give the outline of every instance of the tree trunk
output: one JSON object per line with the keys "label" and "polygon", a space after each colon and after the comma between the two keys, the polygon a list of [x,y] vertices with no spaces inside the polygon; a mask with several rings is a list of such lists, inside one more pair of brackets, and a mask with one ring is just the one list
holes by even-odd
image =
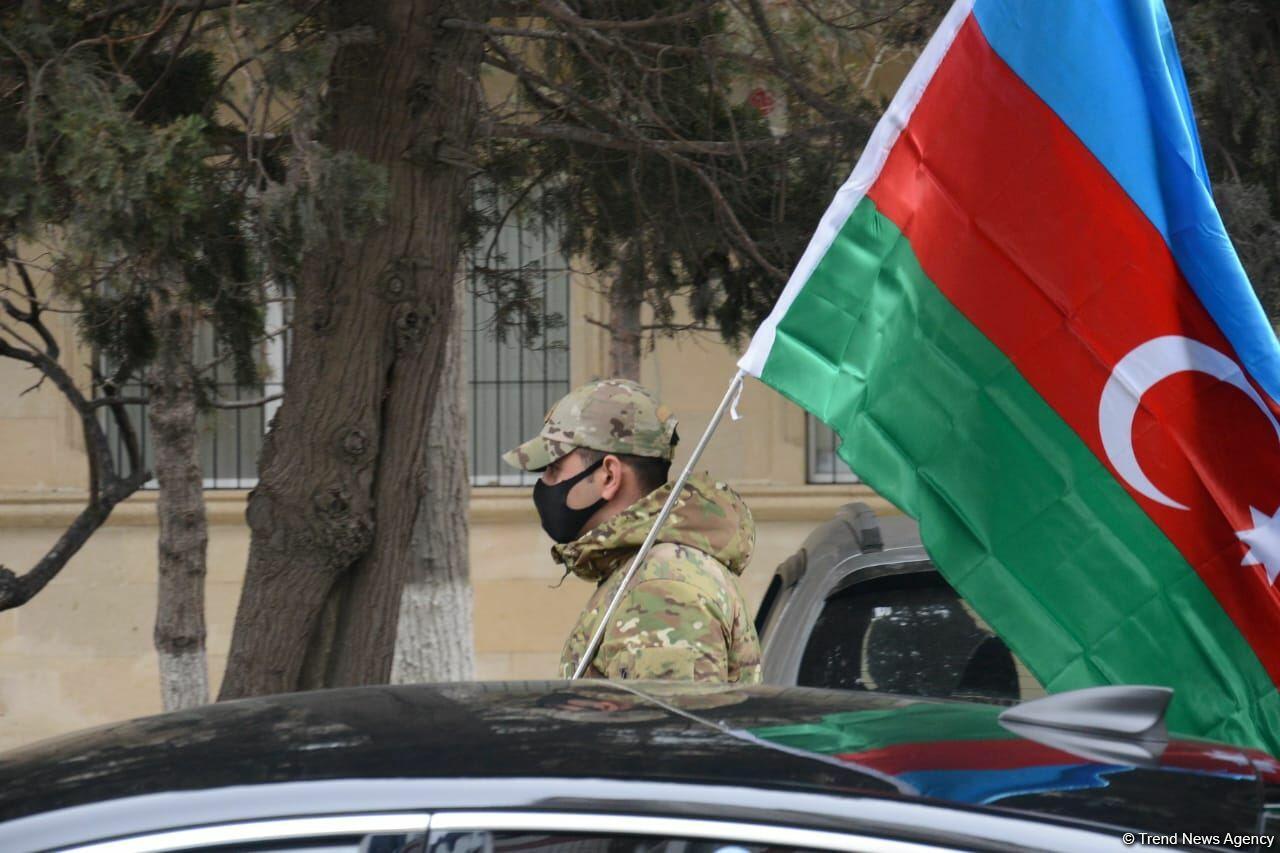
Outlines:
{"label": "tree trunk", "polygon": [[635,290],[616,283],[609,291],[609,328],[611,336],[609,350],[611,376],[639,381],[642,342],[641,317],[642,300]]}
{"label": "tree trunk", "polygon": [[386,682],[390,675],[401,594],[408,569],[415,521],[424,490],[423,469],[430,414],[440,377],[454,304],[459,225],[465,206],[467,171],[454,165],[471,144],[476,118],[480,40],[474,32],[438,28],[440,19],[474,14],[469,4],[436,0],[351,1],[341,7],[375,29],[379,43],[341,47],[331,75],[327,145],[335,151],[350,151],[388,170],[390,196],[385,220],[352,243],[333,245],[305,257],[296,298],[296,322],[285,396],[261,455],[259,484],[249,499],[250,555],[220,699],[320,686]]}
{"label": "tree trunk", "polygon": [[193,707],[208,702],[204,590],[206,573],[207,523],[197,445],[197,403],[193,369],[194,339],[192,309],[180,303],[175,288],[164,288],[152,298],[157,334],[157,356],[148,373],[149,413],[155,456],[155,476],[159,484],[157,511],[159,526],[158,553],[159,578],[154,643],[158,654],[163,708],[168,711]]}
{"label": "tree trunk", "polygon": [[408,580],[401,597],[395,655],[391,678],[393,683],[405,683],[469,680],[474,677],[472,598],[468,566],[468,527],[467,512],[469,493],[465,365],[462,346],[461,303],[455,306],[439,391],[431,417],[425,466],[425,491],[415,519]]}

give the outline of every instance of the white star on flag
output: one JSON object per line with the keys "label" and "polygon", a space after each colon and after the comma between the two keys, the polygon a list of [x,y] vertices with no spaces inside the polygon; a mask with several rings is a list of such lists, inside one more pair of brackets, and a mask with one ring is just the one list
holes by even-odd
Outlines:
{"label": "white star on flag", "polygon": [[1237,537],[1251,548],[1242,561],[1242,565],[1263,565],[1269,582],[1273,584],[1280,573],[1280,507],[1273,516],[1255,508],[1249,507],[1254,527],[1249,530],[1237,532]]}

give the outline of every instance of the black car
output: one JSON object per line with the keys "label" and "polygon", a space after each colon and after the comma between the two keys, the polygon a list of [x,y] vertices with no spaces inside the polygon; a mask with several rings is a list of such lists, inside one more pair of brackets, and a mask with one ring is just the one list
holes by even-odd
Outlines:
{"label": "black car", "polygon": [[1194,833],[1221,847],[1261,830],[1266,782],[1274,768],[1267,757],[1223,745],[1166,738],[1159,715],[1167,693],[1106,687],[1097,695],[1066,694],[1015,708],[906,698],[867,692],[582,681],[359,688],[260,698],[124,722],[38,744],[0,756],[0,850],[195,851],[659,851],[683,853],[783,850],[1117,850],[1155,834]]}
{"label": "black car", "polygon": [[834,518],[815,529],[795,554],[779,565],[757,613],[756,624],[763,645],[765,681],[771,684],[884,691],[905,695],[952,698],[1009,704],[1046,695],[1040,683],[938,572],[921,542],[916,522],[904,515],[879,517],[864,503],[851,503],[841,508]]}

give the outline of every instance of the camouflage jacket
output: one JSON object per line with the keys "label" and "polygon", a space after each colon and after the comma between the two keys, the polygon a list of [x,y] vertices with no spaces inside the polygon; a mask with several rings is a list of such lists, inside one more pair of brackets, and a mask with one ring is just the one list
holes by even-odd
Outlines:
{"label": "camouflage jacket", "polygon": [[[755,527],[746,505],[727,485],[698,474],[691,477],[643,565],[639,568],[617,609],[586,676],[616,679],[660,679],[757,683],[761,680],[759,639],[735,577],[745,569],[754,545]],[[553,557],[580,578],[598,582],[598,587],[569,636],[561,658],[561,677],[570,677],[671,487],[663,486],[573,542],[553,547]]]}

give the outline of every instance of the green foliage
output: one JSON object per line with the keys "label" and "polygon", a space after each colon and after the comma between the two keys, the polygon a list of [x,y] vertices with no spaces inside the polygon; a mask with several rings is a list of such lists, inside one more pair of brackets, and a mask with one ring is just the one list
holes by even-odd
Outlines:
{"label": "green foliage", "polygon": [[389,195],[387,171],[349,152],[331,152],[314,142],[305,154],[305,179],[272,184],[263,191],[260,205],[265,257],[274,278],[288,289],[295,286],[302,258],[307,251],[356,240],[371,226],[383,220]]}
{"label": "green foliage", "polygon": [[[50,94],[59,155],[53,162],[53,176],[65,198],[65,213],[58,222],[64,249],[54,267],[60,291],[82,301],[87,318],[80,329],[107,354],[127,354],[130,364],[144,365],[153,351],[154,330],[148,326],[151,306],[147,291],[163,283],[182,282],[184,298],[203,309],[222,343],[230,349],[236,381],[249,386],[260,381],[253,357],[263,324],[259,295],[251,284],[250,250],[243,227],[245,199],[225,177],[207,139],[209,124],[193,101],[181,105],[181,113],[161,125],[158,113],[133,116],[139,101],[137,88],[128,82],[113,89],[91,70],[71,65],[60,67]],[[109,309],[120,328],[140,335],[136,344],[118,341],[118,331],[100,331]],[[214,68],[201,59],[187,68],[202,67],[210,78]],[[105,288],[116,295],[102,297]]]}
{"label": "green foliage", "polygon": [[[170,53],[148,54],[139,61],[131,82],[139,94],[127,105],[136,112],[135,119],[145,123],[157,123],[166,122],[178,117],[200,115],[206,110],[216,95],[218,75],[215,55],[209,50],[192,50],[175,56]],[[143,105],[142,93],[151,92]]]}
{"label": "green foliage", "polygon": [[262,381],[255,357],[264,333],[264,299],[293,285],[303,253],[331,241],[352,241],[382,215],[387,195],[385,174],[350,154],[330,154],[309,140],[320,123],[319,98],[336,47],[359,34],[327,28],[286,0],[260,0],[231,10],[158,12],[151,4],[120,4],[116,14],[83,0],[49,0],[0,8],[0,242],[12,248],[20,237],[52,247],[52,267],[60,295],[77,309],[80,333],[112,362],[141,369],[154,354],[156,333],[151,320],[159,293],[176,293],[210,323],[239,383],[252,386]]}
{"label": "green foliage", "polygon": [[200,116],[186,116],[155,128],[131,119],[119,103],[97,97],[78,100],[72,96],[64,100],[56,123],[63,142],[55,170],[71,199],[66,225],[70,242],[80,254],[134,253],[162,266],[170,259],[180,261],[192,251],[193,232],[217,204],[215,180],[206,161],[210,153],[202,135],[206,124]]}
{"label": "green foliage", "polygon": [[109,364],[124,366],[121,374],[125,376],[132,372],[132,366],[148,363],[155,356],[157,344],[155,330],[148,318],[150,308],[149,295],[145,290],[128,287],[131,282],[113,282],[124,287],[114,288],[109,285],[84,293],[76,319],[81,337],[97,350]]}

